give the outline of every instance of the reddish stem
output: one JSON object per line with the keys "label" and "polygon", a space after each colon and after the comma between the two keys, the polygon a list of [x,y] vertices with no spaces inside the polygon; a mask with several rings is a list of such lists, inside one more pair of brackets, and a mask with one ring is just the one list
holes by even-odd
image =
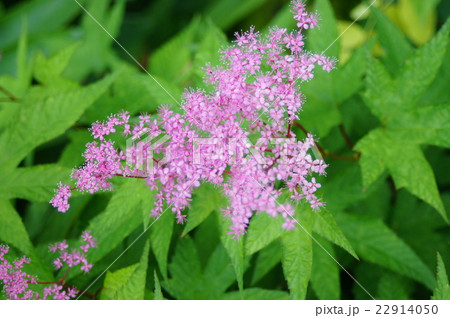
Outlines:
{"label": "reddish stem", "polygon": [[[317,142],[316,145],[319,151],[323,157],[329,157],[342,160],[351,161],[358,161],[360,157],[360,153],[356,153],[356,155],[354,156],[345,156],[328,152],[319,144]],[[303,131],[306,135],[310,133],[297,121],[294,121],[294,125],[296,126]]]}

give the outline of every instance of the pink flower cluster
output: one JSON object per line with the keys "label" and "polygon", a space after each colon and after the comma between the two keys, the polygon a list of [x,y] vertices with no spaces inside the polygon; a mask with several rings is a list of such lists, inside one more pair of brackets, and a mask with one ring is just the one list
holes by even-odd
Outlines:
{"label": "pink flower cluster", "polygon": [[[0,283],[3,284],[3,291],[8,299],[20,300],[27,299],[47,299],[66,300],[77,297],[78,292],[75,287],[67,285],[64,280],[68,270],[64,277],[58,281],[45,283],[43,282],[38,282],[38,278],[30,275],[23,271],[24,265],[30,263],[30,259],[23,257],[11,263],[7,260],[5,256],[9,251],[9,247],[4,245],[0,245]],[[53,262],[57,270],[67,263],[69,269],[81,263],[81,269],[87,273],[93,266],[86,261],[85,253],[91,248],[96,246],[95,239],[91,236],[89,232],[83,232],[82,237],[84,244],[80,248],[81,252],[74,249],[71,253],[67,253],[68,246],[65,241],[48,246],[51,252],[60,252],[60,256]],[[41,295],[30,287],[36,284],[49,284],[50,286],[44,288]]]}
{"label": "pink flower cluster", "polygon": [[8,298],[16,300],[23,299],[36,299],[39,295],[28,287],[31,284],[35,284],[36,282],[35,278],[22,271],[24,264],[30,263],[30,259],[23,257],[15,261],[11,264],[4,256],[9,252],[9,247],[4,245],[0,245],[0,281],[3,285],[3,291]]}
{"label": "pink flower cluster", "polygon": [[80,246],[80,250],[74,249],[69,253],[67,250],[69,246],[67,244],[65,240],[63,241],[49,246],[49,250],[54,253],[59,252],[59,256],[52,262],[57,270],[61,269],[65,264],[70,268],[81,264],[81,270],[85,272],[85,273],[89,272],[93,265],[88,263],[86,258],[86,254],[89,250],[89,249],[97,246],[96,242],[89,232],[84,232],[81,237],[85,244]]}
{"label": "pink flower cluster", "polygon": [[[214,67],[207,65],[205,69],[205,81],[212,89],[208,91],[191,89],[186,91],[182,100],[183,113],[176,113],[167,106],[160,107],[157,116],[141,115],[133,125],[127,112],[112,116],[105,122],[92,124],[91,133],[99,141],[87,144],[85,165],[75,170],[72,176],[76,181],[76,189],[91,192],[111,189],[111,179],[115,176],[139,178],[145,179],[151,190],[159,189],[151,215],[155,217],[164,212],[164,205],[171,209],[180,224],[187,216],[183,213],[190,203],[193,190],[205,182],[210,182],[222,188],[231,203],[225,210],[232,222],[230,233],[237,237],[245,233],[251,217],[256,213],[265,212],[274,217],[280,215],[285,218],[284,228],[291,229],[294,225],[292,218],[295,211],[289,203],[277,203],[281,193],[288,191],[293,199],[306,199],[314,209],[324,205],[315,193],[320,186],[312,174],[324,174],[327,166],[322,159],[313,159],[310,152],[315,143],[312,135],[308,135],[304,141],[296,140],[292,129],[294,121],[299,120],[299,115],[304,99],[299,89],[302,82],[312,79],[317,66],[328,72],[334,68],[335,60],[305,51],[303,30],[314,28],[317,24],[316,16],[305,11],[304,2],[297,0],[292,2],[293,12],[299,29],[291,32],[279,27],[273,28],[267,36],[263,36],[252,28],[247,32],[236,34],[235,44],[221,52],[221,64]],[[105,137],[117,131],[121,125],[124,134],[131,142],[124,153]],[[68,210],[67,186],[61,186],[51,203],[61,212]],[[259,140],[253,145],[249,140]]]}

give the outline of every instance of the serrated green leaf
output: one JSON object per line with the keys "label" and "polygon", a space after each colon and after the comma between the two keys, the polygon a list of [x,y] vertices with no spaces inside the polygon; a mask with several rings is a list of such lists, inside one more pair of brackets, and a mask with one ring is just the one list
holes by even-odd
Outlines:
{"label": "serrated green leaf", "polygon": [[165,280],[167,280],[167,264],[168,254],[172,236],[175,216],[174,216],[169,209],[163,213],[150,228],[150,239],[152,243],[152,250],[155,256],[159,266],[161,272]]}
{"label": "serrated green leaf", "polygon": [[435,300],[450,300],[450,288],[446,271],[445,265],[440,254],[438,252],[437,255],[437,283],[433,293],[432,299]]}
{"label": "serrated green leaf", "polygon": [[51,84],[56,81],[56,82],[61,80],[60,76],[61,74],[67,66],[75,50],[79,45],[79,43],[76,43],[64,49],[52,56],[48,59],[45,58],[43,54],[39,52],[34,62],[34,75],[37,80],[41,83],[46,84]]}
{"label": "serrated green leaf", "polygon": [[[96,83],[83,88],[70,89],[69,91],[54,91],[48,96],[42,96],[45,92],[45,88],[37,88],[25,98],[19,112],[8,128],[0,136],[0,145],[8,152],[3,152],[0,158],[0,164],[4,169],[17,166],[24,157],[33,149],[39,145],[56,137],[61,134],[68,128],[75,123],[87,107],[89,107],[106,89],[111,83],[116,75],[111,75]],[[41,125],[44,119],[46,125]]]}
{"label": "serrated green leaf", "polygon": [[203,278],[202,273],[201,266],[195,244],[189,236],[186,236],[178,240],[177,246],[171,262],[169,265],[170,279],[164,282],[163,287],[171,294],[178,299],[210,299],[215,297],[211,294],[208,282]]}
{"label": "serrated green leaf", "polygon": [[312,213],[313,223],[313,231],[322,236],[331,242],[341,247],[354,257],[357,259],[359,259],[356,253],[339,226],[338,226],[334,217],[327,209],[322,209],[318,212],[309,211]]}
{"label": "serrated green leaf", "polygon": [[148,195],[148,187],[140,180],[129,180],[115,189],[113,195],[106,208],[103,212],[91,220],[88,229],[94,237],[96,237],[99,243],[97,248],[89,252],[89,260],[94,263],[102,258],[120,243],[134,230],[142,223],[141,201],[143,196]]}
{"label": "serrated green leaf", "polygon": [[407,139],[407,134],[399,134],[395,131],[384,130],[379,128],[371,132],[356,144],[355,149],[362,152],[360,163],[363,175],[363,185],[368,186],[373,182],[387,169],[392,175],[397,189],[404,187],[419,198],[423,200],[435,208],[447,222],[448,220],[445,209],[441,200],[432,169],[423,154],[419,146]]}
{"label": "serrated green leaf", "polygon": [[407,245],[380,220],[361,216],[339,213],[336,217],[340,224],[343,231],[358,254],[363,259],[389,269],[420,282],[431,289],[435,283],[434,278],[430,270],[408,245]]}
{"label": "serrated green leaf", "polygon": [[394,85],[398,95],[400,95],[403,101],[404,108],[409,108],[413,105],[409,105],[408,101],[416,101],[434,79],[445,54],[448,42],[450,27],[450,18],[448,18],[446,22],[439,31],[437,35],[419,49],[415,51],[413,55],[407,59],[404,66],[397,77]]}
{"label": "serrated green leaf", "polygon": [[220,239],[226,250],[232,262],[238,284],[239,289],[242,294],[244,288],[244,284],[243,277],[246,265],[246,262],[244,250],[244,242],[242,238],[238,239],[233,238],[228,232],[230,221],[225,219],[221,213],[217,212],[218,222],[219,220],[219,226],[221,230],[221,234]]}
{"label": "serrated green leaf", "polygon": [[378,38],[386,53],[385,63],[392,74],[395,74],[405,61],[411,54],[413,50],[412,45],[408,41],[403,33],[376,7],[372,6],[371,9],[373,16],[375,19],[375,25],[378,31]]}
{"label": "serrated green leaf", "polygon": [[[338,265],[333,258],[331,258],[329,254],[335,258],[336,257],[332,245],[319,237],[315,237],[322,246],[319,246],[315,241],[312,245],[313,251],[313,260],[311,274],[311,286],[318,298],[324,300],[340,299],[340,284],[339,269]],[[326,253],[323,249],[324,248],[328,253]]]}
{"label": "serrated green leaf", "polygon": [[389,122],[387,126],[389,130],[396,133],[398,139],[407,140],[412,140],[418,144],[426,144],[450,148],[450,103],[439,105],[434,105],[424,106],[408,112],[404,112],[401,116],[396,118]]}
{"label": "serrated green leaf", "polygon": [[309,280],[311,276],[312,262],[312,238],[311,240],[312,222],[311,215],[309,215],[303,211],[298,211],[296,216],[298,223],[294,229],[283,233],[281,236],[282,252],[282,262],[283,272],[288,284],[291,299],[305,299]]}
{"label": "serrated green leaf", "polygon": [[280,237],[283,232],[285,231],[282,227],[284,220],[282,217],[277,217],[275,218],[270,216],[266,213],[259,213],[252,218],[245,236],[245,255],[251,255],[255,253],[263,248],[268,245],[276,239]]}
{"label": "serrated green leaf", "polygon": [[105,278],[104,287],[101,296],[102,300],[144,300],[146,276],[148,264],[148,255],[151,241],[147,240],[144,248],[140,262],[125,268],[120,269],[112,273],[108,271]]}
{"label": "serrated green leaf", "polygon": [[31,167],[14,169],[8,172],[0,174],[0,197],[11,198],[19,198],[32,201],[49,201],[54,194],[54,190],[58,182],[66,178],[70,175],[71,170],[54,164],[47,165],[38,165]]}
{"label": "serrated green leaf", "polygon": [[214,210],[218,211],[225,206],[226,202],[226,198],[222,195],[219,189],[211,184],[205,183],[200,186],[199,188],[194,191],[194,196],[193,200],[190,205],[188,213],[188,221],[186,226],[183,231],[183,235],[185,235],[205,220]]}

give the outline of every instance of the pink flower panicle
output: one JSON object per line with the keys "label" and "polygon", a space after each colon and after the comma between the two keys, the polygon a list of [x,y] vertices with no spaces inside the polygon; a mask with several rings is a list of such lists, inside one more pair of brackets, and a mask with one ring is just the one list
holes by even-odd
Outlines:
{"label": "pink flower panicle", "polygon": [[70,186],[59,183],[59,186],[56,195],[51,199],[50,203],[60,212],[64,213],[68,210],[70,206],[68,202],[69,197],[73,196],[72,195],[70,188]]}
{"label": "pink flower panicle", "polygon": [[[313,136],[308,134],[305,140],[299,142],[291,131],[292,122],[298,119],[305,98],[299,90],[301,83],[313,79],[317,66],[328,72],[334,68],[335,60],[320,54],[314,54],[305,50],[303,30],[317,27],[317,15],[306,12],[304,1],[296,0],[292,2],[293,13],[299,29],[291,32],[275,26],[267,36],[263,36],[252,27],[249,31],[236,34],[235,44],[221,51],[221,64],[214,67],[208,64],[205,68],[205,81],[212,88],[209,92],[199,89],[188,89],[182,96],[183,114],[177,113],[163,105],[156,116],[140,115],[136,123],[130,123],[130,115],[126,112],[110,116],[107,121],[94,123],[91,129],[92,137],[99,141],[87,144],[84,165],[72,173],[77,189],[92,193],[102,190],[110,190],[112,176],[126,176],[145,179],[151,190],[157,190],[154,207],[150,214],[154,217],[161,215],[167,205],[175,215],[178,223],[183,223],[186,217],[184,212],[192,199],[192,191],[206,181],[221,188],[231,204],[223,212],[231,219],[230,234],[238,237],[246,232],[251,217],[256,213],[264,212],[274,217],[281,215],[285,220],[283,227],[288,230],[294,227],[292,206],[288,203],[278,204],[278,200],[283,190],[290,192],[291,198],[307,201],[315,210],[324,204],[315,194],[320,185],[312,175],[325,173],[326,165],[322,159],[313,159],[310,153],[315,143]],[[127,146],[125,153],[105,138],[120,128],[133,144]],[[51,203],[60,210],[66,210],[67,187],[61,187]],[[279,139],[285,139],[285,146],[270,141]],[[249,142],[249,138],[262,140],[253,145]],[[275,183],[283,185],[283,189],[276,189]],[[200,138],[209,138],[206,144]],[[253,155],[254,151],[258,151],[260,157]],[[224,143],[234,147],[221,147]]]}
{"label": "pink flower panicle", "polygon": [[70,268],[75,267],[73,266],[81,265],[81,270],[87,273],[92,268],[92,264],[89,264],[86,258],[86,254],[89,250],[89,249],[97,246],[96,240],[92,237],[90,233],[86,231],[82,235],[81,237],[84,243],[79,249],[72,249],[71,253],[67,252],[68,246],[65,241],[60,242],[49,246],[49,250],[54,253],[59,253],[59,256],[52,262],[57,270],[61,268],[66,265]]}
{"label": "pink flower panicle", "polygon": [[23,257],[15,261],[11,264],[4,256],[9,252],[9,247],[4,245],[0,245],[0,281],[3,285],[3,291],[7,297],[7,298],[16,300],[27,299],[37,299],[38,295],[34,290],[29,289],[29,285],[37,282],[34,277],[25,273],[23,269],[24,264],[30,263],[30,259]]}
{"label": "pink flower panicle", "polygon": [[[23,271],[24,264],[30,263],[30,259],[23,257],[14,261],[12,264],[7,260],[5,256],[9,251],[9,247],[4,245],[0,245],[0,281],[3,285],[3,291],[8,299],[47,299],[66,300],[77,297],[78,292],[75,287],[66,285],[63,279],[56,282],[48,283],[51,285],[44,288],[41,295],[32,289],[31,285],[38,284],[37,277],[32,276]],[[65,265],[71,268],[77,265],[81,265],[81,270],[87,273],[91,269],[93,265],[88,263],[86,259],[86,254],[89,249],[97,246],[96,240],[91,236],[89,232],[84,232],[81,237],[84,243],[80,248],[80,251],[73,249],[71,253],[66,252],[69,247],[65,241],[49,245],[49,250],[54,253],[59,253],[59,255],[54,261],[55,268],[59,269]]]}

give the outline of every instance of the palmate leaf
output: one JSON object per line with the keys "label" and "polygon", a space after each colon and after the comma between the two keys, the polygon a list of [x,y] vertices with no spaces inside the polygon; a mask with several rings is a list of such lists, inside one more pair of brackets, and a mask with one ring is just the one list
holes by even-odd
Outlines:
{"label": "palmate leaf", "polygon": [[[16,115],[9,126],[0,136],[0,146],[9,150],[4,152],[0,155],[0,164],[3,170],[17,166],[26,155],[37,146],[58,136],[75,123],[85,110],[103,93],[113,80],[116,75],[112,75],[96,83],[83,88],[73,87],[65,87],[65,89],[47,89],[43,87],[35,87],[29,91],[20,107],[20,111]],[[41,124],[45,121],[45,125]]]}
{"label": "palmate leaf", "polygon": [[147,240],[145,244],[140,262],[125,268],[120,269],[112,273],[108,271],[105,278],[104,287],[101,296],[101,300],[144,300],[144,295],[146,278],[148,263],[148,257],[150,245],[150,240]]}
{"label": "palmate leaf", "polygon": [[426,106],[417,105],[418,100],[426,88],[433,80],[440,66],[447,47],[450,24],[449,18],[435,38],[419,49],[407,60],[394,80],[388,75],[382,64],[369,58],[367,75],[366,80],[367,90],[364,94],[365,101],[370,109],[379,119],[383,126],[372,131],[358,142],[355,149],[362,153],[360,162],[363,178],[363,183],[366,188],[372,183],[386,170],[390,172],[397,188],[405,187],[409,191],[435,208],[447,222],[448,219],[437,188],[432,170],[422,153],[419,145],[426,144],[449,147],[450,128],[449,124],[450,114],[450,104]]}

